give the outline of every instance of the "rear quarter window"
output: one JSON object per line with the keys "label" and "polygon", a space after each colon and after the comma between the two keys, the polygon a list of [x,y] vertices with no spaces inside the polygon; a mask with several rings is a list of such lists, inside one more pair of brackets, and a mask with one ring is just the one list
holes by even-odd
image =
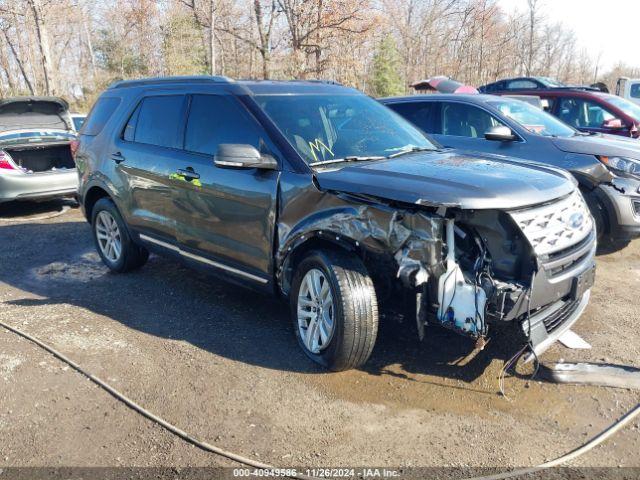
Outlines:
{"label": "rear quarter window", "polygon": [[100,97],[93,107],[86,120],[79,134],[86,135],[95,136],[100,133],[122,100],[120,98],[112,97]]}

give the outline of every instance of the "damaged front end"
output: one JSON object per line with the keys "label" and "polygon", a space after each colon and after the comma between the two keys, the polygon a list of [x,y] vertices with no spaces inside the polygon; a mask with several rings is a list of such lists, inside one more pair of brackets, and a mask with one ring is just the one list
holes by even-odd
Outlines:
{"label": "damaged front end", "polygon": [[[419,337],[424,337],[426,325],[438,325],[476,339],[481,346],[492,327],[515,322],[520,323],[524,342],[529,342],[538,354],[550,339],[555,339],[554,331],[574,322],[584,308],[592,278],[595,237],[590,216],[578,191],[543,206],[505,210],[499,209],[470,209],[457,205],[409,204],[360,193],[356,194],[312,189],[313,213],[305,216],[310,189],[284,184],[282,194],[286,199],[278,224],[277,277],[282,292],[287,295],[296,262],[308,249],[329,245],[346,249],[362,258],[372,278],[383,310],[389,314],[415,319]],[[559,208],[557,218],[548,216]],[[570,216],[576,229],[568,225]],[[577,226],[579,213],[583,222]]]}

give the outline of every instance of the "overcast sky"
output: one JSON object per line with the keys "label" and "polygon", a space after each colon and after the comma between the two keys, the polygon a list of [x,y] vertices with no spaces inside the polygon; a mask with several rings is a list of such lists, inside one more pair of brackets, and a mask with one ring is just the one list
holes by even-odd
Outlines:
{"label": "overcast sky", "polygon": [[[575,32],[579,45],[587,50],[595,61],[600,54],[600,71],[604,72],[619,61],[625,62],[631,66],[640,67],[640,45],[639,38],[640,0],[542,0],[541,12],[548,21],[560,21]],[[516,9],[524,12],[528,9],[526,0],[499,0],[505,10],[510,11]]]}

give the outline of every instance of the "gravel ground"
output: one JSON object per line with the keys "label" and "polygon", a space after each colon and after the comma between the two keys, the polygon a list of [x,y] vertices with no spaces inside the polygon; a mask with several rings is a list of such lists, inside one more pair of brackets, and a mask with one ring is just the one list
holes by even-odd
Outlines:
{"label": "gravel ground", "polygon": [[[314,366],[299,349],[292,334],[286,305],[194,272],[173,261],[154,256],[142,270],[121,276],[107,273],[94,250],[89,228],[79,210],[53,202],[39,205],[0,205],[0,319],[44,340],[155,413],[201,439],[278,466],[450,466],[497,467],[534,465],[576,448],[638,403],[638,391],[552,384],[517,375],[506,378],[507,399],[499,395],[497,377],[510,349],[495,338],[484,351],[463,365],[457,361],[469,352],[469,344],[457,336],[434,329],[423,344],[385,324],[370,362],[364,369],[330,374]],[[197,449],[145,419],[47,353],[4,329],[0,329],[0,466],[153,466],[158,467],[235,466],[233,462]],[[570,350],[555,344],[543,360],[602,361],[640,367],[640,241],[622,251],[598,257],[598,275],[590,306],[574,330],[594,346],[592,350]],[[637,421],[614,438],[575,462],[576,466],[640,466],[640,426]]]}

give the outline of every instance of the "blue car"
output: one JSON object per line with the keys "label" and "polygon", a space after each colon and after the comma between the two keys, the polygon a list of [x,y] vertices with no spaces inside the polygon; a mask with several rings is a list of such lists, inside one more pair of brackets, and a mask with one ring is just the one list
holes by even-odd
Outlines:
{"label": "blue car", "polygon": [[382,103],[410,121],[443,146],[463,150],[501,155],[556,166],[570,171],[575,177],[595,219],[601,245],[610,246],[628,243],[631,239],[640,237],[640,146],[636,140],[601,134],[586,134],[578,131],[533,105],[514,99],[489,95],[434,94],[379,99]]}

